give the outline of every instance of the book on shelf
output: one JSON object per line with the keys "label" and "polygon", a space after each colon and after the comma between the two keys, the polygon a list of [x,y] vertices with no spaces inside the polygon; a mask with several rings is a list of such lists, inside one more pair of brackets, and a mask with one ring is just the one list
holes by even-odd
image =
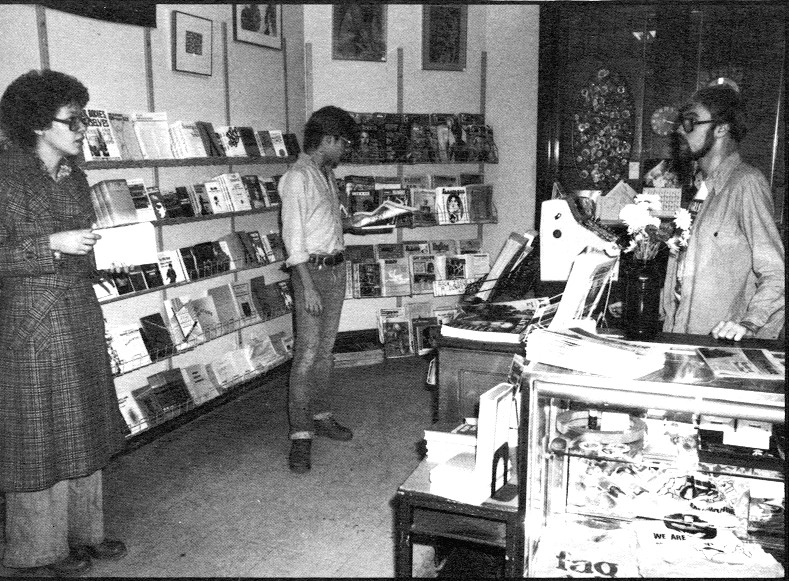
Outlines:
{"label": "book on shelf", "polygon": [[354,215],[357,213],[370,213],[374,211],[378,205],[376,199],[374,183],[361,183],[354,181],[346,181],[345,191],[347,199],[347,209],[350,215]]}
{"label": "book on shelf", "polygon": [[170,139],[169,124],[166,112],[136,112],[131,114],[133,124],[144,159],[174,159]]}
{"label": "book on shelf", "polygon": [[201,296],[190,299],[186,305],[187,310],[193,320],[198,322],[205,336],[206,340],[210,340],[223,334],[223,328],[216,309],[212,296]]}
{"label": "book on shelf", "polygon": [[362,262],[358,263],[353,263],[354,298],[372,298],[381,296],[381,277],[380,264],[377,262]]}
{"label": "book on shelf", "polygon": [[119,296],[118,290],[115,285],[115,283],[110,273],[106,271],[97,271],[97,276],[93,285],[94,291],[97,298],[100,302]]}
{"label": "book on shelf", "polygon": [[233,289],[230,283],[207,289],[208,295],[212,298],[219,324],[219,333],[224,334],[239,328],[241,321],[241,314]]}
{"label": "book on shelf", "polygon": [[455,240],[451,239],[437,239],[429,242],[430,246],[430,254],[441,256],[453,255],[457,254],[457,244]]}
{"label": "book on shelf", "polygon": [[246,375],[255,369],[250,364],[247,352],[244,348],[238,348],[227,352],[212,361],[208,366],[208,372],[220,388],[227,389],[230,385],[239,381]]}
{"label": "book on shelf", "polygon": [[195,121],[195,124],[200,134],[200,137],[208,157],[224,157],[225,155],[224,149],[221,140],[212,123],[203,121]]}
{"label": "book on shelf", "polygon": [[268,244],[270,249],[274,259],[270,262],[282,261],[286,260],[286,248],[281,234],[278,230],[273,230],[261,237],[268,241]]}
{"label": "book on shelf", "polygon": [[785,380],[785,365],[767,349],[717,346],[715,347],[698,347],[696,351],[717,378],[728,379]]}
{"label": "book on shelf", "polygon": [[128,275],[128,271],[118,268],[106,271],[111,279],[112,283],[116,290],[118,296],[120,296],[134,292],[130,279]]}
{"label": "book on shelf", "polygon": [[412,294],[433,294],[433,283],[437,280],[436,271],[436,257],[431,254],[411,254],[409,258],[411,278],[411,284]]}
{"label": "book on shelf", "polygon": [[187,258],[186,253],[186,248],[181,249],[182,258],[186,266],[186,268],[191,280],[194,280],[206,277],[216,273],[215,266],[213,246],[211,242],[202,242],[189,247],[188,250],[194,261],[192,270],[189,265],[186,265]]}
{"label": "book on shelf", "polygon": [[213,272],[215,273],[228,272],[233,266],[233,262],[229,254],[226,252],[227,244],[219,240],[215,240],[210,242],[213,251],[214,259],[214,263]]}
{"label": "book on shelf", "polygon": [[172,191],[178,204],[175,210],[178,216],[185,217],[193,217],[201,214],[201,209],[198,202],[196,206],[192,195],[187,186],[176,186]]}
{"label": "book on shelf", "polygon": [[232,283],[233,291],[238,307],[240,315],[243,319],[248,319],[259,316],[258,312],[255,306],[250,283],[249,281],[240,281]]}
{"label": "book on shelf", "polygon": [[271,285],[267,285],[263,276],[253,277],[249,282],[252,300],[255,309],[259,315],[263,320],[267,320],[276,317],[284,311],[284,307],[280,306],[281,295],[278,290]]}
{"label": "book on shelf", "polygon": [[435,154],[431,145],[430,130],[430,118],[429,114],[406,114],[404,120],[407,125],[409,133],[409,146],[410,160],[414,163],[427,163],[436,161]]}
{"label": "book on shelf", "polygon": [[417,209],[413,206],[409,189],[401,187],[390,187],[386,188],[379,188],[377,191],[377,199],[380,205],[389,202],[399,207],[411,209],[408,211],[393,217],[392,223],[395,227],[412,228],[414,224],[413,214]]}
{"label": "book on shelf", "polygon": [[383,309],[379,311],[379,324],[384,352],[385,358],[396,358],[409,356],[413,354],[412,347],[411,327],[410,322],[405,316],[401,306],[399,309],[389,310]]}
{"label": "book on shelf", "polygon": [[116,135],[110,123],[107,110],[91,107],[84,110],[84,114],[87,121],[87,125],[83,141],[83,154],[86,161],[103,160],[118,160],[122,158]]}
{"label": "book on shelf", "polygon": [[441,336],[491,343],[505,343],[518,344],[523,340],[529,327],[534,321],[538,310],[548,304],[548,299],[539,298],[520,301],[517,307],[506,303],[483,303],[478,305],[466,307],[451,320],[443,323],[440,330]]}
{"label": "book on shelf", "polygon": [[225,191],[227,196],[230,200],[233,210],[237,212],[250,210],[252,208],[250,198],[247,190],[243,182],[239,173],[234,172],[220,174],[212,179],[221,185]]}
{"label": "book on shelf", "polygon": [[417,210],[411,206],[398,203],[392,200],[385,200],[377,207],[371,211],[359,211],[352,214],[352,225],[355,227],[365,228],[373,226],[385,226],[390,228],[395,226],[399,217],[409,215]]}
{"label": "book on shelf", "polygon": [[247,152],[241,139],[241,135],[237,126],[231,126],[224,125],[215,127],[216,132],[219,136],[226,156],[231,157],[247,157]]}
{"label": "book on shelf", "polygon": [[238,126],[237,129],[243,146],[247,156],[252,157],[261,157],[262,155],[255,136],[255,132],[253,128],[249,126]]}
{"label": "book on shelf", "polygon": [[293,311],[294,305],[293,291],[290,279],[284,279],[274,283],[280,295],[285,311]]}
{"label": "book on shelf", "polygon": [[158,186],[147,186],[145,189],[145,193],[148,198],[156,220],[164,219],[168,217],[163,195]]}
{"label": "book on shelf", "polygon": [[276,157],[277,155],[269,131],[265,130],[255,131],[255,137],[258,148],[262,156],[267,157]]}
{"label": "book on shelf", "polygon": [[180,144],[181,150],[181,157],[186,158],[204,158],[208,156],[200,130],[195,122],[187,122],[179,120],[170,125],[171,130],[171,134],[176,134]]}
{"label": "book on shelf", "polygon": [[[482,240],[479,238],[473,238],[471,239],[460,239],[456,240],[458,254],[477,254],[482,252]],[[489,254],[487,258],[489,263]],[[487,267],[490,268],[490,263]]]}
{"label": "book on shelf", "polygon": [[214,398],[221,394],[218,387],[214,382],[205,364],[196,363],[184,367],[180,369],[186,388],[193,402],[198,405]]}
{"label": "book on shelf", "polygon": [[429,353],[434,350],[440,329],[437,317],[417,317],[411,319],[412,335],[414,346],[414,352],[419,355],[424,355]]}
{"label": "book on shelf", "polygon": [[410,135],[410,124],[405,115],[398,113],[386,113],[384,119],[384,157],[386,163],[411,163]]}
{"label": "book on shelf", "polygon": [[405,257],[403,245],[402,243],[380,243],[375,245],[375,255],[378,260],[387,259],[396,259]]}
{"label": "book on shelf", "polygon": [[250,363],[253,368],[257,369],[269,367],[279,362],[282,358],[275,348],[269,335],[264,332],[258,332],[249,335],[245,341],[245,345],[247,349],[247,355]]}
{"label": "book on shelf", "polygon": [[267,202],[267,207],[276,207],[281,205],[281,199],[278,190],[278,182],[276,176],[261,178],[261,183]]}
{"label": "book on shelf", "polygon": [[389,319],[405,321],[408,320],[405,313],[405,309],[402,305],[397,307],[379,308],[377,312],[377,316],[376,318],[377,322],[378,340],[382,345],[384,341],[384,332],[383,325],[384,321]]}
{"label": "book on shelf", "polygon": [[160,313],[154,313],[140,317],[140,326],[142,338],[152,361],[156,362],[160,360],[165,359],[174,354],[174,345],[170,333],[169,326],[164,320]]}
{"label": "book on shelf", "polygon": [[166,413],[180,409],[193,402],[180,369],[177,368],[167,370],[158,372],[151,375],[147,378],[151,396],[155,402],[159,409],[160,413]]}
{"label": "book on shelf", "polygon": [[488,221],[494,218],[493,195],[493,186],[489,184],[471,184],[463,186],[466,189],[468,201],[469,218],[471,222],[479,222]]}
{"label": "book on shelf", "polygon": [[376,260],[376,254],[375,245],[371,244],[354,244],[345,247],[344,253],[347,262],[353,262],[351,263],[370,261]]}
{"label": "book on shelf", "polygon": [[596,335],[579,328],[560,329],[556,330],[537,328],[530,332],[526,338],[526,358],[531,361],[597,375],[626,379],[638,378],[663,368],[665,360],[665,350],[661,345],[648,346]]}
{"label": "book on shelf", "polygon": [[416,209],[413,215],[415,224],[423,226],[430,226],[438,224],[438,220],[436,206],[436,190],[427,188],[417,187],[411,189],[412,204]]}
{"label": "book on shelf", "polygon": [[429,241],[420,240],[415,241],[403,241],[403,251],[406,256],[409,256],[417,254],[431,254],[430,245]]}
{"label": "book on shelf", "polygon": [[118,144],[121,159],[126,160],[138,160],[143,159],[143,156],[131,117],[128,113],[107,111],[107,116],[114,135]]}
{"label": "book on shelf", "polygon": [[284,331],[280,331],[270,335],[273,346],[280,356],[284,357],[288,357],[292,354],[293,346],[293,336]]}
{"label": "book on shelf", "polygon": [[117,364],[119,373],[125,373],[152,363],[151,359],[143,339],[139,323],[135,323],[108,329],[109,340],[108,349],[111,359]]}
{"label": "book on shelf", "polygon": [[174,189],[168,188],[160,189],[160,194],[162,202],[164,206],[166,218],[193,217],[194,213],[186,188],[178,187]]}
{"label": "book on shelf", "polygon": [[157,253],[159,269],[163,284],[167,285],[189,281],[189,279],[182,261],[180,252],[176,250],[164,250]]}
{"label": "book on shelf", "polygon": [[298,156],[301,152],[301,147],[300,147],[297,135],[294,133],[283,133],[283,138],[288,156]]}
{"label": "book on shelf", "polygon": [[232,212],[233,210],[231,203],[222,186],[217,180],[209,180],[203,184],[205,191],[205,195],[212,214],[218,214]]}
{"label": "book on shelf", "polygon": [[430,188],[456,188],[460,186],[459,177],[455,175],[428,174]]}
{"label": "book on shelf", "polygon": [[436,206],[438,225],[457,224],[463,224],[470,223],[469,208],[467,191],[465,187],[440,187],[436,189]]}
{"label": "book on shelf", "polygon": [[269,256],[266,251],[266,247],[259,232],[255,230],[245,232],[244,238],[247,238],[251,244],[255,259],[260,264],[269,264]]}
{"label": "book on shelf", "polygon": [[126,267],[127,275],[131,284],[133,292],[137,292],[145,290],[148,288],[147,282],[140,266],[138,265],[130,265],[132,266]]}
{"label": "book on shelf", "polygon": [[458,185],[462,186],[475,185],[480,185],[484,183],[484,175],[479,173],[460,173],[458,177],[459,181]]}
{"label": "book on shelf", "polygon": [[187,306],[190,299],[186,296],[180,296],[171,298],[163,299],[162,306],[162,315],[165,322],[168,325],[172,339],[178,350],[184,349],[190,345],[203,341],[205,336],[198,321],[192,317]]}
{"label": "book on shelf", "polygon": [[440,279],[433,282],[433,295],[439,297],[461,295],[465,293],[469,281],[466,279]]}
{"label": "book on shelf", "polygon": [[266,196],[265,196],[258,176],[254,174],[245,174],[240,177],[245,188],[252,208],[264,208],[269,206],[271,204],[266,202]]}
{"label": "book on shelf", "polygon": [[268,131],[275,153],[276,157],[287,157],[288,153],[283,136],[283,132],[280,130],[272,129]]}
{"label": "book on shelf", "polygon": [[156,263],[148,263],[139,265],[140,271],[141,271],[148,289],[156,288],[165,285],[161,275],[158,262]]}
{"label": "book on shelf", "polygon": [[130,193],[128,184],[124,178],[103,180],[93,185],[90,189],[92,203],[98,218],[97,224],[100,229],[119,225],[137,223],[138,219],[137,209]]}
{"label": "book on shelf", "polygon": [[212,212],[206,191],[203,183],[187,184],[185,187],[194,211],[194,216],[210,215]]}
{"label": "book on shelf", "polygon": [[619,262],[619,256],[610,256],[603,251],[588,249],[575,257],[557,310],[550,324],[550,329],[559,329],[577,325],[578,320],[589,320],[593,318],[603,298],[606,289],[617,269]]}
{"label": "book on shelf", "polygon": [[131,198],[136,210],[137,222],[156,221],[158,218],[149,198],[146,189],[143,179],[139,178],[130,178],[126,180]]}
{"label": "book on shelf", "polygon": [[147,419],[143,410],[131,394],[118,397],[118,404],[120,412],[123,417],[131,435],[134,435],[142,431],[146,430],[149,426]]}

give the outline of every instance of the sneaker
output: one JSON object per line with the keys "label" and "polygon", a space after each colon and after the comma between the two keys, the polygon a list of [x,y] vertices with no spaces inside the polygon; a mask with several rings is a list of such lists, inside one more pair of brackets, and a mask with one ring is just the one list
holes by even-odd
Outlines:
{"label": "sneaker", "polygon": [[305,473],[311,469],[311,446],[312,440],[308,438],[302,439],[293,439],[291,442],[291,447],[289,455],[289,467],[292,472],[300,474]]}
{"label": "sneaker", "polygon": [[330,438],[331,439],[342,441],[348,441],[353,438],[353,434],[351,430],[341,425],[331,416],[328,417],[314,420],[315,431],[316,435]]}
{"label": "sneaker", "polygon": [[92,559],[112,560],[119,560],[127,554],[127,550],[125,544],[120,541],[106,539],[97,545],[88,545],[81,547]]}
{"label": "sneaker", "polygon": [[86,552],[78,550],[72,550],[66,558],[45,567],[50,572],[57,577],[63,577],[76,576],[86,572],[91,569],[92,565],[91,558]]}

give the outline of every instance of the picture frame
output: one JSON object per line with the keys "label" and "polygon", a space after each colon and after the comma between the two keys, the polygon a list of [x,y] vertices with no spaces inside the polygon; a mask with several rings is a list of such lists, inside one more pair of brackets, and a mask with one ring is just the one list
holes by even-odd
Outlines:
{"label": "picture frame", "polygon": [[466,67],[468,6],[464,4],[425,4],[422,9],[422,70],[463,71]]}
{"label": "picture frame", "polygon": [[365,3],[344,2],[333,5],[332,26],[332,59],[337,60],[348,60],[385,62],[387,53],[387,5],[382,3]]}
{"label": "picture frame", "polygon": [[209,19],[178,11],[172,11],[172,68],[176,71],[211,76],[212,70],[213,22]]}
{"label": "picture frame", "polygon": [[261,3],[233,4],[233,37],[235,41],[261,46],[277,50],[282,50],[282,5],[274,2],[264,2]]}

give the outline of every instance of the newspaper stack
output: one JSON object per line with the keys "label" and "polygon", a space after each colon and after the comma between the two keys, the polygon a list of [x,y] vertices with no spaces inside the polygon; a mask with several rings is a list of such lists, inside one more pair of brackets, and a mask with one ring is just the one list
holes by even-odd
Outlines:
{"label": "newspaper stack", "polygon": [[583,372],[622,379],[634,379],[663,368],[665,356],[664,349],[660,346],[646,346],[617,339],[602,337],[577,328],[553,331],[539,328],[532,331],[526,338],[526,360]]}

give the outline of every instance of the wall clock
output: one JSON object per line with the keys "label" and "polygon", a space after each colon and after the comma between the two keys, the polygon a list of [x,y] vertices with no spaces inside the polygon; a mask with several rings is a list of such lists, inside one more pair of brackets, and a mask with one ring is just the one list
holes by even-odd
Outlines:
{"label": "wall clock", "polygon": [[677,124],[679,113],[677,109],[672,106],[664,106],[655,110],[652,115],[650,121],[653,132],[658,135],[664,137],[673,132]]}

